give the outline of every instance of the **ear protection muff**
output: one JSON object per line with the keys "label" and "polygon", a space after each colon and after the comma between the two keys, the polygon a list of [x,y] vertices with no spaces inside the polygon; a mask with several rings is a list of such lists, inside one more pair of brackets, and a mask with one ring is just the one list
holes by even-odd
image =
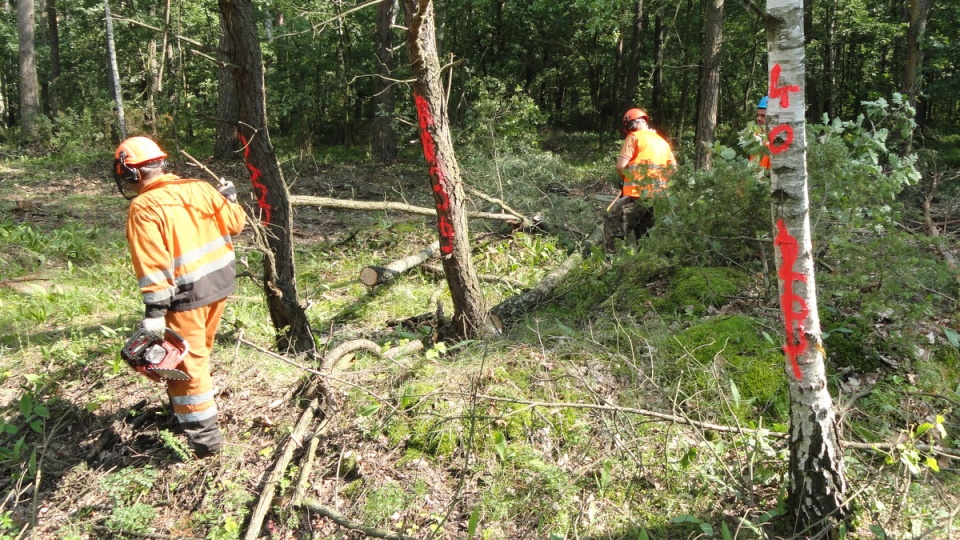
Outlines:
{"label": "ear protection muff", "polygon": [[135,197],[135,194],[131,196],[128,192],[133,184],[139,183],[141,179],[141,174],[139,169],[131,167],[126,163],[127,155],[125,151],[121,151],[115,160],[114,165],[114,180],[119,192],[125,199],[130,200]]}
{"label": "ear protection muff", "polygon": [[119,156],[115,161],[115,173],[117,177],[129,183],[138,183],[141,179],[141,174],[139,169],[131,167],[126,163],[127,155],[126,151],[120,151]]}

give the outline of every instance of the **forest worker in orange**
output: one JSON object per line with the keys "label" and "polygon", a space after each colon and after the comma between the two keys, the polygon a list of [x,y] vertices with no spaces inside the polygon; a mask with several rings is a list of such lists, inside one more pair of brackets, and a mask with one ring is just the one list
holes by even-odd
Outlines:
{"label": "forest worker in orange", "polygon": [[632,108],[623,115],[623,130],[626,134],[615,167],[621,179],[622,191],[618,198],[608,210],[604,226],[604,250],[609,253],[614,249],[614,238],[622,238],[634,233],[636,242],[654,226],[654,208],[640,202],[640,198],[649,199],[661,195],[667,188],[670,172],[677,164],[669,143],[649,127],[649,117],[643,109]]}
{"label": "forest worker in orange", "polygon": [[[766,118],[768,103],[768,96],[764,96],[758,103],[756,111],[756,124],[753,135],[756,141],[766,149],[768,148],[769,144],[766,127]],[[753,155],[749,156],[749,161],[758,162],[759,166],[764,169],[770,169],[771,165],[770,155],[767,151],[759,155]]]}
{"label": "forest worker in orange", "polygon": [[[219,429],[209,364],[211,350],[227,297],[234,292],[236,272],[233,239],[244,228],[246,217],[243,207],[236,203],[237,191],[231,182],[225,181],[218,189],[201,180],[181,178],[167,172],[166,153],[152,140],[146,137],[133,137],[125,140],[116,149],[114,167],[117,186],[125,197],[133,199],[129,207],[126,231],[133,265],[145,305],[145,316],[140,325],[145,331],[163,334],[166,327],[180,335],[189,345],[188,352],[179,368],[190,376],[189,380],[165,380],[175,416],[197,457],[205,457],[221,451],[225,439]],[[126,196],[128,189],[136,193],[131,197]]]}

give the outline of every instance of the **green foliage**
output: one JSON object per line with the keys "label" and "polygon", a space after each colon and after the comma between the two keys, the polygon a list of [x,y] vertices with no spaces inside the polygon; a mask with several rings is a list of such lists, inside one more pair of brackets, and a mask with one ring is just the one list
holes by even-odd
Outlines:
{"label": "green foliage", "polygon": [[171,450],[181,461],[188,461],[192,458],[192,454],[188,446],[171,432],[168,430],[160,430],[160,436],[161,440],[164,444],[164,446]]}
{"label": "green foliage", "polygon": [[471,95],[471,107],[465,122],[465,127],[458,137],[458,142],[467,147],[489,148],[489,154],[495,157],[500,153],[521,151],[535,147],[538,142],[538,129],[544,122],[544,117],[534,101],[519,88],[508,88],[508,83],[493,77],[469,79],[467,90]]}
{"label": "green foliage", "polygon": [[406,489],[397,482],[389,482],[367,492],[363,504],[362,509],[363,523],[372,526],[380,526],[385,523],[390,516],[397,512],[405,510],[413,504],[417,496],[423,494],[424,486],[420,484],[414,487],[413,491]]}
{"label": "green foliage", "polygon": [[148,465],[142,468],[130,468],[121,470],[103,477],[99,481],[99,486],[102,492],[109,497],[113,504],[120,506],[129,505],[137,501],[151,490],[159,475],[158,471]]}
{"label": "green foliage", "polygon": [[656,300],[655,305],[662,311],[685,314],[700,317],[708,313],[711,308],[717,308],[728,302],[736,296],[743,295],[744,288],[752,282],[752,277],[736,269],[720,267],[686,267],[678,269],[672,278],[669,292],[663,297]]}
{"label": "green foliage", "polygon": [[111,501],[112,509],[105,523],[106,528],[116,532],[127,531],[142,533],[150,532],[152,523],[157,511],[150,505],[139,501],[151,490],[158,477],[159,472],[149,466],[142,468],[133,468],[123,469],[99,479],[99,488]]}
{"label": "green foliage", "polygon": [[784,422],[788,411],[783,351],[763,337],[765,322],[742,316],[706,318],[674,336],[674,342],[666,344],[662,355],[666,358],[675,358],[673,372],[661,376],[668,378],[670,385],[679,389],[682,396],[696,404],[699,414],[709,417],[727,417],[730,410],[742,418],[754,418],[757,412],[774,422]]}
{"label": "green foliage", "polygon": [[156,511],[151,505],[137,502],[129,506],[119,506],[112,509],[104,524],[108,530],[118,533],[124,532],[139,533],[148,533],[152,531],[151,525],[156,515]]}

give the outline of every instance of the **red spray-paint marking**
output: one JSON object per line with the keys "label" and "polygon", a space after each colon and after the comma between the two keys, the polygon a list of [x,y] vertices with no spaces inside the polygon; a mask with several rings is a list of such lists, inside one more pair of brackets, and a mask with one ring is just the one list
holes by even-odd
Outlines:
{"label": "red spray-paint marking", "polygon": [[784,109],[788,108],[790,103],[789,96],[789,92],[798,92],[801,90],[800,86],[790,85],[778,86],[781,72],[781,65],[775,64],[771,70],[770,77],[770,82],[769,95],[771,99],[780,99],[780,107]]}
{"label": "red spray-paint marking", "polygon": [[244,160],[246,168],[251,172],[251,182],[258,191],[258,206],[262,211],[263,218],[261,221],[268,224],[271,223],[271,218],[272,208],[266,200],[267,194],[267,187],[260,180],[262,176],[262,172],[249,162],[250,148],[247,143],[247,139],[241,134],[238,133],[239,140],[244,148]]}
{"label": "red spray-paint marking", "polygon": [[440,235],[440,249],[443,254],[452,254],[455,230],[453,226],[449,221],[448,215],[450,208],[450,201],[445,188],[447,181],[442,170],[438,165],[436,143],[428,130],[435,125],[427,101],[418,94],[414,94],[420,129],[420,133],[423,150],[429,169],[429,174],[432,179],[438,217],[438,228]]}
{"label": "red spray-paint marking", "polygon": [[[770,74],[769,95],[771,99],[775,100],[779,99],[779,105],[781,109],[785,109],[789,107],[790,103],[790,92],[799,92],[802,87],[794,85],[788,85],[778,86],[782,69],[779,64],[775,64],[772,68]],[[783,123],[771,129],[768,135],[769,147],[772,154],[777,154],[787,150],[793,142],[794,134],[792,127]],[[776,139],[781,133],[785,135],[782,142],[777,142]]]}
{"label": "red spray-paint marking", "polygon": [[[792,143],[794,138],[793,128],[788,125],[784,124],[783,125],[779,125],[770,130],[768,137],[769,142],[768,146],[771,153],[776,154],[780,153],[788,149]],[[780,133],[784,133],[785,137],[783,142],[777,142],[776,139]]]}
{"label": "red spray-paint marking", "polygon": [[796,358],[805,351],[808,343],[804,331],[804,322],[809,312],[804,299],[794,293],[794,281],[807,282],[807,275],[792,270],[799,256],[799,246],[796,238],[790,235],[785,226],[782,219],[777,222],[778,234],[775,240],[775,245],[780,247],[782,262],[778,275],[783,282],[783,293],[780,300],[785,319],[786,341],[783,349],[790,359],[796,380],[802,380],[802,375]]}

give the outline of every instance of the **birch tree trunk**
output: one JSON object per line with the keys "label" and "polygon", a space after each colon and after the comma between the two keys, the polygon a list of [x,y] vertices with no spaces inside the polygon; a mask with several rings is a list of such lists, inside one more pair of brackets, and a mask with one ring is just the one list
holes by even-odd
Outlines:
{"label": "birch tree trunk", "polygon": [[724,0],[706,0],[706,26],[703,50],[702,69],[699,92],[698,117],[695,141],[696,155],[696,168],[701,169],[710,169],[712,165],[712,148],[715,138],[719,100],[720,84],[721,49],[723,34],[722,29]]}
{"label": "birch tree trunk", "polygon": [[457,339],[482,337],[494,332],[483,298],[477,273],[472,263],[465,206],[466,200],[463,189],[461,175],[454,151],[449,128],[436,45],[433,6],[431,0],[403,0],[408,37],[408,49],[414,81],[413,92],[424,156],[427,163],[436,205],[442,262],[454,309],[451,325],[441,332],[445,338]]}
{"label": "birch tree trunk", "polygon": [[784,317],[786,341],[784,348],[790,398],[790,451],[788,501],[795,533],[803,537],[826,538],[847,515],[843,452],[840,445],[837,420],[825,375],[823,346],[818,313],[810,228],[807,180],[805,126],[803,0],[767,0],[766,27],[769,56],[769,101],[767,121],[772,158],[771,179],[772,218],[776,232],[775,245],[781,308]]}
{"label": "birch tree trunk", "polygon": [[316,347],[304,308],[298,301],[292,240],[293,224],[289,194],[268,131],[264,70],[256,23],[251,0],[218,0],[226,36],[233,54],[232,60],[234,81],[238,96],[238,136],[243,148],[243,155],[257,198],[257,216],[265,230],[269,251],[264,263],[264,285],[269,313],[277,335],[277,348],[282,351],[316,354]]}
{"label": "birch tree trunk", "polygon": [[39,87],[37,71],[35,36],[35,24],[34,1],[20,1],[16,2],[16,14],[19,56],[20,94],[20,119],[24,135],[29,140],[36,138],[39,127],[37,121],[40,114]]}
{"label": "birch tree trunk", "polygon": [[127,139],[127,130],[124,113],[119,73],[116,56],[113,30],[112,17],[110,11],[109,0],[104,0],[104,9],[105,15],[108,58],[112,79],[115,101],[118,126],[120,133],[120,140]]}

